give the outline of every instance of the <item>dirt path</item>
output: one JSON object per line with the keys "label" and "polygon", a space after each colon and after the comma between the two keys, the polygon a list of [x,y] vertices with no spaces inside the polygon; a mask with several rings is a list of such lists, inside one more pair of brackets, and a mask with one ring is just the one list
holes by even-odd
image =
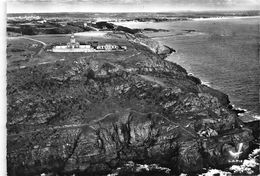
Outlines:
{"label": "dirt path", "polygon": [[21,37],[21,38],[33,41],[43,44],[43,48],[42,46],[41,49],[36,53],[34,54],[36,55],[40,55],[44,50],[47,45],[45,42],[35,39],[26,37]]}
{"label": "dirt path", "polygon": [[29,40],[40,43],[43,45],[40,50],[36,53],[34,54],[36,55],[40,55],[44,50],[47,45],[45,42],[39,40],[24,36],[20,36],[16,37],[10,37],[7,39],[12,39],[10,40],[15,39],[24,39]]}
{"label": "dirt path", "polygon": [[145,80],[156,83],[162,86],[163,87],[167,87],[167,85],[161,81],[159,80],[155,77],[154,77],[147,75],[138,75]]}
{"label": "dirt path", "polygon": [[47,45],[45,42],[35,39],[27,37],[18,37],[20,38],[30,40],[41,43],[42,44],[45,46]]}

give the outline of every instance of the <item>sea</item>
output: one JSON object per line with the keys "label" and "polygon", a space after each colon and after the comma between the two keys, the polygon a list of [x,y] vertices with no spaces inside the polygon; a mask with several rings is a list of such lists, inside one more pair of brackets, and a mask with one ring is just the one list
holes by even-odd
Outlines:
{"label": "sea", "polygon": [[167,60],[178,64],[185,68],[189,73],[201,79],[203,83],[213,88],[220,90],[228,95],[232,105],[236,108],[244,109],[248,113],[260,119],[260,47],[260,16],[249,17],[235,17],[213,18],[195,18],[191,20],[183,21],[153,22],[140,22],[128,21],[115,23],[117,24],[132,28],[142,28],[167,29],[169,32],[147,32],[144,34],[158,41],[162,44],[170,47],[176,50],[177,52],[169,56]]}

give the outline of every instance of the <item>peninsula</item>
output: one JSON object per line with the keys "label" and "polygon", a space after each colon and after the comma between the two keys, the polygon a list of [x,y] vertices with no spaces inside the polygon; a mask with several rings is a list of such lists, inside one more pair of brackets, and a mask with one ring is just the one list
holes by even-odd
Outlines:
{"label": "peninsula", "polygon": [[[164,60],[174,50],[129,29],[113,25],[114,30],[110,30],[103,36],[75,36],[79,42],[84,41],[95,41],[126,47],[126,51],[100,52],[48,52],[49,47],[69,40],[71,34],[48,34],[12,37],[8,37],[7,59],[8,63],[7,72],[7,153],[8,175],[12,176],[19,175],[59,174],[96,175],[107,175],[113,173],[121,176],[133,172],[152,172],[156,175],[171,175],[183,173],[202,173],[204,168],[218,168],[237,162],[237,158],[246,158],[252,147],[252,141],[257,137],[258,129],[245,123],[239,119],[236,111],[232,109],[227,95],[202,84],[200,79],[188,74],[185,69],[174,63]],[[108,27],[110,23],[97,23],[104,25]]]}

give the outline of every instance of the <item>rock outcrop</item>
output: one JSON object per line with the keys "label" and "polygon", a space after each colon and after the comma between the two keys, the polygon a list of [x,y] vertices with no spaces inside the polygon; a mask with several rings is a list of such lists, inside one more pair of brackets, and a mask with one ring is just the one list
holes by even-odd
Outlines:
{"label": "rock outcrop", "polygon": [[14,70],[7,73],[8,79],[7,95],[8,99],[8,117],[7,121],[8,135],[7,157],[8,169],[8,175],[31,175],[43,173],[51,173],[68,174],[79,173],[100,175],[109,174],[117,168],[124,166],[131,161],[137,164],[156,164],[161,167],[169,168],[171,174],[184,172],[189,173],[198,173],[205,167],[218,167],[229,163],[229,160],[235,158],[230,155],[230,151],[236,152],[239,144],[243,143],[242,152],[247,152],[253,139],[252,130],[241,127],[242,122],[237,118],[237,114],[228,108],[229,102],[228,98],[225,94],[201,84],[199,80],[189,76],[185,70],[178,65],[164,60],[147,48],[135,43],[147,57],[136,57],[126,60],[111,60],[91,59],[83,57],[19,70]]}

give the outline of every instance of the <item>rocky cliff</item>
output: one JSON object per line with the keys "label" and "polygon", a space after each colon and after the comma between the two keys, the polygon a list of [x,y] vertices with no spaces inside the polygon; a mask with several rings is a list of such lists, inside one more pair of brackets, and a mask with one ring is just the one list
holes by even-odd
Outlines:
{"label": "rocky cliff", "polygon": [[81,57],[33,67],[28,67],[24,69],[8,71],[7,75],[8,79],[7,92],[8,102],[7,127],[8,131],[7,152],[8,175],[34,175],[42,173],[99,175],[109,174],[117,168],[125,165],[130,162],[138,164],[156,164],[160,166],[169,168],[165,174],[190,173],[197,173],[208,167],[218,167],[228,164],[230,160],[238,159],[229,152],[237,153],[239,143],[243,143],[241,156],[247,152],[253,139],[252,131],[244,127],[242,122],[237,118],[237,114],[228,108],[229,102],[227,95],[201,84],[199,79],[188,75],[185,69],[176,64],[164,60],[157,54],[136,42],[132,42],[146,57],[136,57],[129,59],[116,58],[112,60],[107,59],[89,58]]}

